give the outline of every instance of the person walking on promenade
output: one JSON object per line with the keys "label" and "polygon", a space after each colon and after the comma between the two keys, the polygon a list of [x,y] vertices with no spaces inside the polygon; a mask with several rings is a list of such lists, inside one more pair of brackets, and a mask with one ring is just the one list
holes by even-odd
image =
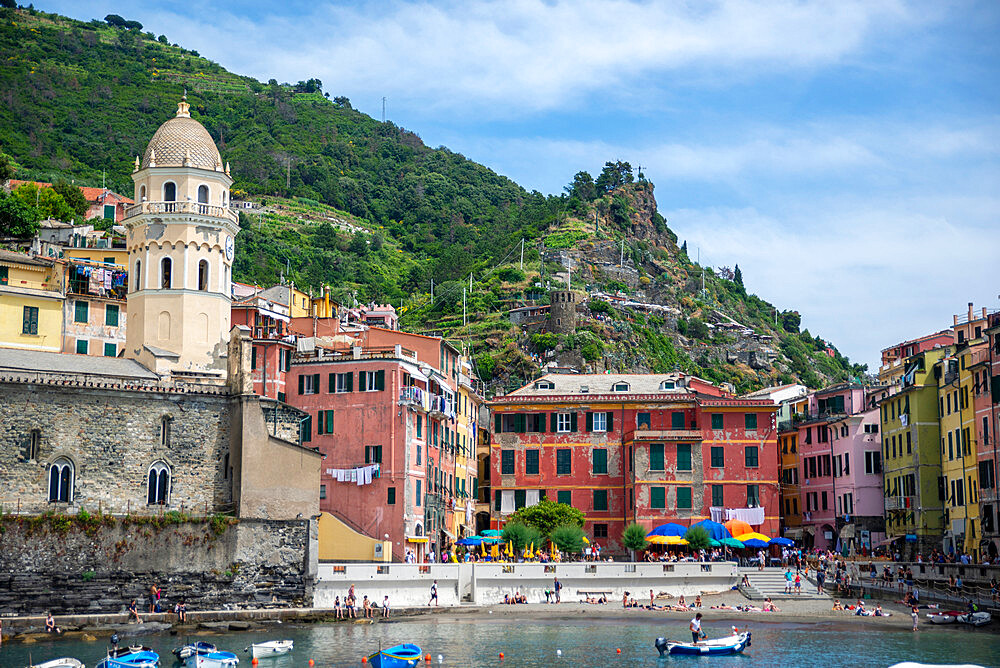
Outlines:
{"label": "person walking on promenade", "polygon": [[561,595],[562,583],[559,582],[557,577],[554,577],[554,581],[555,603],[561,603]]}
{"label": "person walking on promenade", "polygon": [[435,579],[431,585],[430,594],[430,599],[428,603],[428,606],[434,605],[436,607],[439,605],[438,600],[438,593],[437,580]]}

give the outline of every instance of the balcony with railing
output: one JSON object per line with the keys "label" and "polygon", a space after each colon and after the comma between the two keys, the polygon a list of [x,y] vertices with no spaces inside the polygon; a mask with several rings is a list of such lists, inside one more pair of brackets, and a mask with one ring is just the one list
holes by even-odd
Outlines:
{"label": "balcony with railing", "polygon": [[404,406],[408,406],[423,409],[426,395],[425,391],[421,388],[414,386],[406,386],[401,389],[400,393],[399,404]]}
{"label": "balcony with railing", "polygon": [[453,402],[448,400],[448,397],[441,395],[430,395],[429,410],[433,416],[451,418],[455,418],[456,414]]}
{"label": "balcony with railing", "polygon": [[887,511],[894,510],[903,510],[914,509],[916,506],[916,500],[915,496],[891,496],[885,498],[885,508]]}
{"label": "balcony with railing", "polygon": [[145,201],[125,208],[125,216],[126,220],[144,213],[149,214],[194,214],[227,219],[233,222],[238,222],[238,213],[226,207],[197,202],[183,201]]}

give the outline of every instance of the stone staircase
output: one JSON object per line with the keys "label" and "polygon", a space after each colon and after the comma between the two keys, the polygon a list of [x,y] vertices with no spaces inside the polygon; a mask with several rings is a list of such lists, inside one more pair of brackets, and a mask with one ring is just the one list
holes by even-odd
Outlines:
{"label": "stone staircase", "polygon": [[745,574],[750,582],[750,588],[740,585],[740,591],[751,600],[763,600],[769,596],[773,601],[790,599],[831,600],[830,596],[826,594],[821,595],[816,593],[816,586],[814,582],[803,579],[800,594],[785,594],[785,569],[768,567],[761,571],[755,567],[742,567],[738,570],[741,581]]}

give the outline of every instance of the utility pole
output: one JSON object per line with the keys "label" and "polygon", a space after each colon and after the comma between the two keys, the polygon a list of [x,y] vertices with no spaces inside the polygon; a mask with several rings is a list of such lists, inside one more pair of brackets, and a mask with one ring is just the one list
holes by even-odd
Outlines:
{"label": "utility pole", "polygon": [[286,191],[290,190],[290,155],[286,157]]}
{"label": "utility pole", "polygon": [[384,95],[382,98],[382,122],[384,123],[386,120],[386,98]]}
{"label": "utility pole", "polygon": [[624,252],[624,239],[623,237],[621,244],[620,264],[620,268],[623,268]]}
{"label": "utility pole", "polygon": [[469,293],[471,293],[473,288],[473,274],[474,273],[470,272],[469,283]]}
{"label": "utility pole", "polygon": [[521,242],[520,263],[520,270],[523,271],[524,246],[524,238],[522,238]]}
{"label": "utility pole", "polygon": [[463,326],[467,326],[466,296],[466,290],[463,285]]}
{"label": "utility pole", "polygon": [[430,288],[431,302],[433,305],[434,297],[434,282],[432,277]]}

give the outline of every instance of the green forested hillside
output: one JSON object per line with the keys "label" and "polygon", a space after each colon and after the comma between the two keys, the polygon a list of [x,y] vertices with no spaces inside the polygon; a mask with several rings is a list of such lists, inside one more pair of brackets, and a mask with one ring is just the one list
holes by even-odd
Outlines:
{"label": "green forested hillside", "polygon": [[[132,162],[160,124],[172,115],[185,88],[194,115],[213,135],[236,180],[234,189],[265,205],[263,211],[242,217],[234,278],[266,285],[284,276],[307,288],[330,284],[339,300],[386,301],[402,307],[404,326],[419,331],[436,331],[467,342],[481,363],[480,373],[501,383],[520,382],[536,369],[527,354],[552,347],[579,352],[590,363],[598,352],[607,368],[665,370],[681,368],[749,388],[796,377],[815,385],[860,372],[825,343],[799,333],[797,320],[773,326],[773,306],[706,269],[704,291],[700,290],[702,269],[690,261],[656,210],[651,186],[618,163],[594,181],[581,172],[562,196],[530,192],[493,171],[444,148],[427,148],[415,133],[352,110],[348,99],[323,92],[321,82],[308,78],[296,84],[264,83],[232,73],[154,32],[110,26],[103,21],[82,22],[31,10],[0,9],[0,150],[13,158],[19,178],[46,180],[73,179],[80,185],[99,185],[104,174],[110,188],[130,194]],[[530,298],[545,303],[546,289],[560,284],[559,267],[549,255],[560,248],[577,253],[590,267],[586,281],[591,289],[630,294],[640,291],[680,310],[677,318],[614,317],[585,319],[578,336],[565,340],[534,340],[506,320],[506,311]],[[702,318],[715,312],[731,315],[763,335],[774,335],[780,354],[772,369],[750,368],[725,359],[726,336],[701,331]],[[620,285],[599,272],[601,245],[620,246],[640,277],[637,286]],[[473,274],[473,289],[466,297],[467,323],[463,324],[462,288]],[[524,272],[514,250],[525,239]],[[595,215],[605,221],[599,231],[587,231]],[[429,295],[432,280],[436,285],[434,302]]]}

